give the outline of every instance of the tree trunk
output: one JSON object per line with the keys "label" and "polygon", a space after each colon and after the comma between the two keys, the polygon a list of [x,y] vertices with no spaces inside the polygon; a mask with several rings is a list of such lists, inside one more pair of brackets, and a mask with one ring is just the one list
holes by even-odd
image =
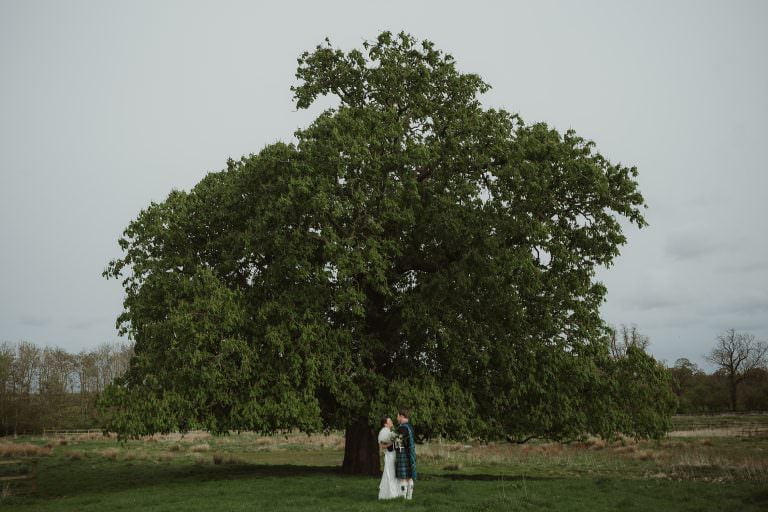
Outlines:
{"label": "tree trunk", "polygon": [[379,476],[381,474],[379,456],[379,451],[377,439],[375,433],[364,419],[359,419],[345,429],[345,453],[342,468],[342,472],[347,474]]}

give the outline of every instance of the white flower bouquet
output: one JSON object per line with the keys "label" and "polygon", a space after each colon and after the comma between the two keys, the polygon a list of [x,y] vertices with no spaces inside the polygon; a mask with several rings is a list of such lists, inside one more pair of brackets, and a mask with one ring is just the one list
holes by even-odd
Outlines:
{"label": "white flower bouquet", "polygon": [[390,442],[392,442],[394,447],[396,451],[402,451],[403,447],[403,440],[402,435],[395,431],[394,430],[391,434]]}

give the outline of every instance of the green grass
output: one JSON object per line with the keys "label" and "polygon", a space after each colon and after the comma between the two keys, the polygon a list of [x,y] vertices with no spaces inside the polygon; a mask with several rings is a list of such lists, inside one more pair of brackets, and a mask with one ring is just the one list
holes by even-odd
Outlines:
{"label": "green grass", "polygon": [[[258,438],[252,435],[183,440],[132,441],[122,446],[111,440],[82,440],[54,446],[51,455],[39,457],[37,495],[4,499],[0,507],[4,511],[52,512],[125,511],[304,511],[327,510],[350,511],[537,511],[541,510],[564,511],[664,510],[669,511],[755,511],[768,509],[768,438],[672,439],[660,442],[607,444],[598,440],[565,446],[547,442],[523,446],[445,444],[419,445],[421,478],[417,483],[414,502],[377,502],[378,478],[342,476],[337,470],[342,458],[341,437]],[[42,445],[50,441],[40,439],[18,439],[22,442]],[[214,455],[224,462],[214,465]]]}

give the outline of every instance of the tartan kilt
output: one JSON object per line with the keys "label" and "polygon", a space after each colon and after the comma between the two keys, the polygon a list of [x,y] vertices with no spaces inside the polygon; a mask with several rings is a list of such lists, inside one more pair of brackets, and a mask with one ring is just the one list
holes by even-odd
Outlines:
{"label": "tartan kilt", "polygon": [[408,479],[413,478],[412,467],[411,467],[409,455],[405,449],[400,450],[396,451],[395,472],[396,478],[401,479]]}

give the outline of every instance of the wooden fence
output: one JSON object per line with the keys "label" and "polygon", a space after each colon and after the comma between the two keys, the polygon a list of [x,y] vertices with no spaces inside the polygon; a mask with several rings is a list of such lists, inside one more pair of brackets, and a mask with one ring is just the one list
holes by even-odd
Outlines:
{"label": "wooden fence", "polygon": [[34,493],[37,489],[37,460],[33,458],[28,458],[23,460],[0,460],[0,499],[10,496],[30,494]]}
{"label": "wooden fence", "polygon": [[43,437],[73,436],[88,436],[94,434],[99,434],[103,433],[103,429],[71,429],[49,428],[43,428]]}

